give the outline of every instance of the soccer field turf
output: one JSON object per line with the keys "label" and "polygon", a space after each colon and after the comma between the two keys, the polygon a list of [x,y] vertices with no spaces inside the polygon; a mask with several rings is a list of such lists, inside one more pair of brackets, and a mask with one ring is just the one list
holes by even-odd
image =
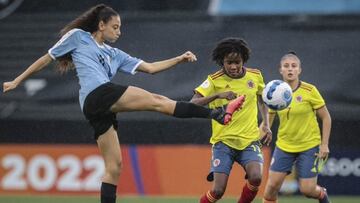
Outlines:
{"label": "soccer field turf", "polygon": [[[18,197],[12,196],[0,196],[0,203],[98,203],[99,201],[97,197],[79,197],[73,196],[74,197],[69,197],[61,196],[63,197],[55,196],[22,196]],[[197,203],[199,198],[174,198],[152,197],[124,197],[118,199],[116,203]],[[319,201],[312,199],[308,199],[304,197],[300,196],[296,196],[292,197],[281,197],[279,203],[314,203]],[[331,197],[332,203],[360,203],[360,196],[354,197],[340,196],[342,197],[336,196],[338,197]],[[237,201],[237,199],[232,198],[226,198],[217,202],[222,203],[233,203]],[[259,203],[263,202],[259,199],[255,199],[254,203]]]}

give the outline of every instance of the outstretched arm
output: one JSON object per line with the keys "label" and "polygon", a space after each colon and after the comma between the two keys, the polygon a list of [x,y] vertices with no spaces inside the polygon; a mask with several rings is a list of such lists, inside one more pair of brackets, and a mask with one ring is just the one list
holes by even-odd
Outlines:
{"label": "outstretched arm", "polygon": [[52,59],[49,54],[45,54],[45,55],[41,57],[37,60],[31,65],[22,73],[16,78],[12,81],[6,82],[3,83],[3,92],[6,92],[16,88],[21,82],[33,74],[41,70],[46,66],[52,61]]}
{"label": "outstretched arm", "polygon": [[180,63],[185,62],[193,62],[197,60],[196,56],[192,53],[193,52],[188,51],[183,54],[179,56],[165,60],[154,62],[153,63],[143,62],[138,66],[137,70],[143,72],[153,74],[163,71],[172,67]]}
{"label": "outstretched arm", "polygon": [[217,99],[223,99],[232,100],[236,98],[236,93],[235,93],[231,91],[226,91],[228,92],[225,92],[214,94],[210,96],[204,97],[200,94],[197,91],[194,95],[190,102],[195,104],[204,106]]}

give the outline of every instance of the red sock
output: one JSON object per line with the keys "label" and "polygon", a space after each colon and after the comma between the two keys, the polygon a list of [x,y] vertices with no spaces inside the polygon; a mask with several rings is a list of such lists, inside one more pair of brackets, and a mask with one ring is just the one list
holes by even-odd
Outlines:
{"label": "red sock", "polygon": [[243,188],[243,190],[240,198],[238,202],[239,203],[251,203],[254,198],[256,197],[258,191],[258,187],[256,186],[251,185],[248,181]]}
{"label": "red sock", "polygon": [[209,191],[201,197],[200,202],[201,203],[214,203],[218,200],[219,200],[213,192]]}

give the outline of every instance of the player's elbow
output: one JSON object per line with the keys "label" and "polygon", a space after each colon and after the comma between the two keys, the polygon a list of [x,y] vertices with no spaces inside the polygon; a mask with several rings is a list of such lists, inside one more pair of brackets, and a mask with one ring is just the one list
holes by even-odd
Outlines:
{"label": "player's elbow", "polygon": [[144,63],[141,64],[140,71],[145,72],[143,73],[154,74],[156,73],[155,69],[156,70],[153,64],[144,62]]}

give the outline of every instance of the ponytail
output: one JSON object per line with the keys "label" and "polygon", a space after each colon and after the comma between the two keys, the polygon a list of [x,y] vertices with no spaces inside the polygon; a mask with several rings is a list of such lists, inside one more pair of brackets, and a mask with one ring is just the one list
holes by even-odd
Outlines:
{"label": "ponytail", "polygon": [[[117,12],[110,7],[104,4],[99,4],[89,9],[65,26],[60,32],[60,37],[61,37],[71,30],[75,28],[81,29],[87,32],[93,33],[97,31],[98,29],[99,22],[102,21],[106,23],[114,16],[120,16]],[[57,59],[58,62],[56,66],[57,70],[61,73],[65,73],[69,70],[74,69],[74,66],[70,52],[69,53]]]}
{"label": "ponytail", "polygon": [[297,56],[296,52],[292,50],[291,50],[289,51],[288,51],[287,55],[291,55],[289,54]]}

